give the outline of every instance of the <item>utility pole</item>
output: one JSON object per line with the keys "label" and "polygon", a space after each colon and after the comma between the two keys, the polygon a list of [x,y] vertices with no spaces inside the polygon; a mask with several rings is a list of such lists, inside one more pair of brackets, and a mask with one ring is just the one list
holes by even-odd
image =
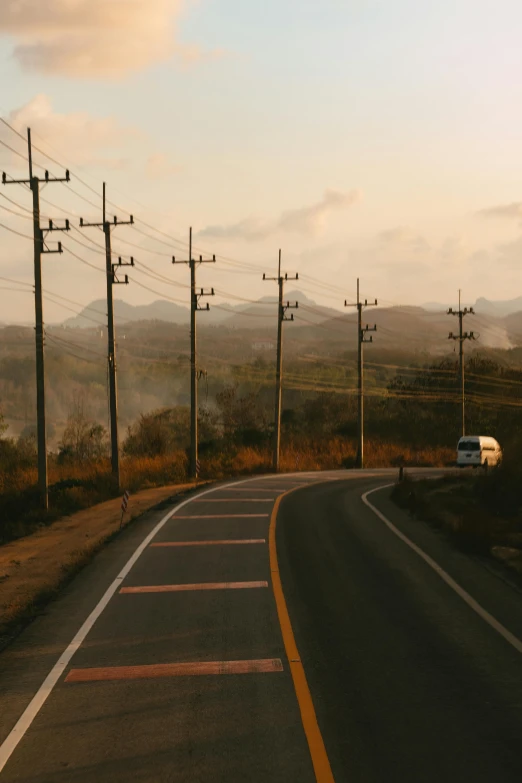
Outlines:
{"label": "utility pole", "polygon": [[63,178],[50,177],[46,170],[43,180],[33,174],[33,168],[31,130],[27,129],[28,147],[29,179],[14,180],[8,179],[5,171],[2,176],[2,184],[19,184],[28,185],[32,193],[33,209],[34,267],[35,293],[35,332],[36,366],[38,475],[38,485],[41,505],[44,510],[48,510],[48,481],[47,458],[45,392],[44,326],[43,319],[43,300],[41,258],[43,254],[58,253],[63,253],[61,241],[57,243],[57,248],[51,250],[46,243],[46,235],[51,232],[58,231],[68,231],[70,227],[67,219],[64,226],[55,225],[51,219],[47,228],[42,228],[40,222],[40,183],[70,182],[70,175],[68,170]]}
{"label": "utility pole", "polygon": [[290,278],[287,273],[283,276],[281,272],[281,249],[279,250],[278,273],[277,277],[267,277],[263,273],[263,280],[278,281],[278,323],[277,346],[276,371],[275,423],[273,455],[273,468],[275,472],[279,472],[280,459],[281,423],[282,391],[282,327],[284,321],[294,321],[294,314],[287,315],[288,310],[294,309],[298,309],[298,301],[292,304],[283,302],[284,290],[284,282],[290,280],[298,280],[298,274]]}
{"label": "utility pole", "polygon": [[111,434],[111,462],[112,472],[118,491],[120,487],[120,473],[118,427],[117,382],[116,351],[114,317],[113,286],[120,284],[128,285],[129,281],[127,273],[122,280],[118,279],[116,270],[128,266],[134,267],[134,259],[131,257],[129,262],[123,262],[120,257],[117,264],[112,263],[111,232],[112,228],[122,225],[133,225],[134,221],[132,214],[128,221],[121,221],[115,215],[112,222],[107,220],[106,209],[106,183],[103,182],[102,222],[87,223],[80,217],[80,228],[93,227],[102,228],[105,236],[106,264],[106,284],[108,328],[108,361],[109,383],[110,428]]}
{"label": "utility pole", "polygon": [[216,263],[215,255],[210,259],[205,259],[200,255],[198,260],[192,257],[192,227],[189,228],[189,258],[186,262],[172,257],[172,264],[184,263],[189,265],[191,276],[191,326],[190,331],[191,353],[191,434],[190,449],[189,472],[190,478],[197,479],[199,471],[198,448],[198,386],[196,312],[201,311],[210,311],[210,306],[207,301],[205,308],[200,305],[201,297],[214,296],[214,287],[207,291],[202,288],[198,292],[196,288],[196,265],[204,263]]}
{"label": "utility pole", "polygon": [[456,312],[450,307],[447,314],[458,316],[459,322],[459,334],[455,335],[450,331],[448,339],[459,340],[459,371],[460,385],[461,407],[461,422],[462,436],[464,437],[466,433],[465,418],[465,376],[464,353],[463,346],[465,340],[476,340],[473,330],[469,332],[463,332],[463,319],[467,314],[475,314],[473,307],[461,309],[461,291],[459,288],[459,308]]}
{"label": "utility pole", "polygon": [[369,303],[367,299],[361,302],[360,295],[360,285],[359,278],[357,278],[357,302],[353,304],[348,303],[345,299],[345,307],[357,307],[358,359],[358,433],[356,463],[356,468],[364,468],[364,362],[363,347],[364,343],[373,343],[373,335],[367,336],[369,332],[377,332],[377,326],[369,327],[367,323],[363,329],[362,322],[362,317],[363,309],[368,307],[377,306],[377,298],[373,303]]}

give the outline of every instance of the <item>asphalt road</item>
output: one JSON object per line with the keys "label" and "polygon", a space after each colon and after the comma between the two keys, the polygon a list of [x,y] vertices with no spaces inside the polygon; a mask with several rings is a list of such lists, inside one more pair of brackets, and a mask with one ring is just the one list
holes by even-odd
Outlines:
{"label": "asphalt road", "polygon": [[[102,552],[0,657],[0,783],[122,782],[217,783],[392,781],[512,781],[521,779],[522,680],[521,655],[361,501],[362,492],[386,483],[389,471],[332,474],[267,477],[216,488],[177,507],[167,520],[165,509],[147,515]],[[372,501],[504,626],[522,639],[521,595],[496,573],[452,550],[432,532],[406,518],[387,501],[385,492],[370,496]],[[287,656],[288,634],[272,589],[276,576],[269,552],[269,523],[276,498],[295,486],[296,491],[281,499],[276,528],[277,558],[287,607],[301,663]],[[317,748],[307,728],[315,719],[333,775],[316,761]],[[296,682],[295,668],[302,665],[315,710],[304,707],[303,685]]]}
{"label": "asphalt road", "polygon": [[[375,481],[319,485],[284,498],[278,518],[277,541],[281,574],[297,644],[307,675],[335,781],[357,783],[420,781],[425,782],[519,783],[522,778],[522,655],[470,607],[454,590],[361,501],[361,492],[375,486]],[[522,639],[522,593],[483,563],[451,549],[443,539],[397,510],[381,491],[369,498],[397,528],[432,558],[489,613]]]}

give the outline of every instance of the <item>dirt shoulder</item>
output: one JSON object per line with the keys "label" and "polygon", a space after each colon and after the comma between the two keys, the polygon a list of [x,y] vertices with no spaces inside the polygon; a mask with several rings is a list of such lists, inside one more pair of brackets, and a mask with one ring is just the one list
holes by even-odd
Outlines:
{"label": "dirt shoulder", "polygon": [[[115,498],[61,519],[31,535],[0,546],[0,647],[3,635],[15,626],[28,620],[81,568],[88,562],[101,547],[117,534],[120,528],[121,510],[121,498]],[[127,512],[124,516],[123,527],[148,510],[175,496],[194,488],[194,483],[148,489],[138,492],[130,498]]]}
{"label": "dirt shoulder", "polygon": [[509,488],[501,477],[448,476],[434,480],[412,480],[408,478],[395,486],[391,496],[395,503],[415,517],[444,532],[459,549],[488,557],[504,564],[522,580],[522,514],[516,497],[510,497]]}

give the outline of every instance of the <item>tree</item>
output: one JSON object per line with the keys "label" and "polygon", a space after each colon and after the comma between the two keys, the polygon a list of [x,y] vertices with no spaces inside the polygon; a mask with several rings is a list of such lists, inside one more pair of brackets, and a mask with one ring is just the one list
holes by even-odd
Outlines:
{"label": "tree", "polygon": [[[190,442],[190,408],[186,406],[176,406],[172,408],[162,408],[147,414],[141,414],[139,418],[135,423],[128,427],[127,436],[123,445],[123,452],[128,455],[153,457],[167,454],[187,447]],[[199,435],[200,441],[211,441],[217,437],[217,431],[214,413],[203,407],[200,411],[199,422]]]}
{"label": "tree", "polygon": [[89,419],[85,416],[82,398],[76,398],[73,404],[73,408],[69,415],[59,448],[58,460],[62,462],[73,461],[95,461],[106,455],[108,449],[107,432],[103,426]]}
{"label": "tree", "polygon": [[227,386],[216,395],[216,403],[220,415],[222,431],[225,438],[239,444],[251,446],[259,445],[266,440],[269,434],[269,429],[265,409],[260,405],[258,395],[252,392],[240,397],[238,393],[238,384]]}

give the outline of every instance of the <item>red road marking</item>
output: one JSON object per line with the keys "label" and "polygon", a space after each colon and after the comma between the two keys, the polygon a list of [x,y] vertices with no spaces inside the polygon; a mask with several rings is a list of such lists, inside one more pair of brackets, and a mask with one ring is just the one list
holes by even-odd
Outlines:
{"label": "red road marking", "polygon": [[283,667],[280,659],[261,659],[259,660],[233,661],[225,661],[190,663],[156,664],[151,665],[74,669],[70,670],[64,682],[89,682],[107,680],[121,680],[181,676],[235,674],[283,672]]}
{"label": "red road marking", "polygon": [[181,516],[175,515],[171,518],[174,520],[181,519],[221,519],[244,518],[267,518],[271,515],[267,514],[221,514],[217,515],[195,515]]}
{"label": "red road marking", "polygon": [[239,502],[243,503],[254,502],[264,502],[269,503],[273,502],[273,498],[253,498],[234,497],[230,498],[218,498],[210,500],[204,499],[196,499],[191,502],[198,503],[212,503]]}
{"label": "red road marking", "polygon": [[267,581],[254,581],[252,582],[209,583],[189,584],[168,585],[125,587],[121,588],[119,592],[123,594],[133,593],[153,593],[170,592],[187,591],[208,590],[233,589],[266,588],[268,585]]}
{"label": "red road marking", "polygon": [[244,539],[242,540],[221,540],[199,541],[160,542],[151,544],[150,547],[176,547],[197,546],[220,545],[266,544],[266,539]]}
{"label": "red road marking", "polygon": [[275,493],[279,491],[279,489],[271,488],[254,487],[250,488],[243,488],[229,487],[229,491],[240,492],[253,492],[257,493],[262,492],[266,492]]}

